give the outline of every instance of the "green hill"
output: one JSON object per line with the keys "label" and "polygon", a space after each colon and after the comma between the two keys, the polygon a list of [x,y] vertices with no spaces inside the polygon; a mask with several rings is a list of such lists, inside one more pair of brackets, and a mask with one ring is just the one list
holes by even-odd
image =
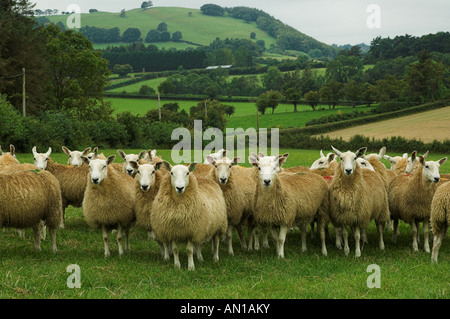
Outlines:
{"label": "green hill", "polygon": [[[276,39],[258,27],[255,22],[248,23],[243,20],[233,18],[229,16],[210,16],[202,14],[199,9],[195,9],[175,7],[153,7],[145,10],[141,9],[135,9],[126,11],[125,17],[120,17],[120,13],[101,12],[82,14],[80,18],[81,26],[92,26],[110,29],[108,28],[119,27],[121,36],[126,29],[131,27],[138,28],[141,32],[141,37],[144,39],[150,29],[156,29],[159,23],[164,22],[168,25],[168,30],[171,34],[176,31],[181,31],[183,36],[182,40],[191,42],[202,45],[208,45],[218,37],[221,39],[232,38],[250,39],[251,32],[255,32],[256,36],[255,40],[264,40],[267,48],[276,43]],[[67,15],[47,16],[52,23],[62,22],[66,26]]]}

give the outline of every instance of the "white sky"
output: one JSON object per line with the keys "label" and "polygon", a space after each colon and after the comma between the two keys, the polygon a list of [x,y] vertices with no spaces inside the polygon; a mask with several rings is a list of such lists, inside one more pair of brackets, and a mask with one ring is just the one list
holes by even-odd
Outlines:
{"label": "white sky", "polygon": [[[450,0],[324,0],[191,0],[187,1],[175,0],[152,0],[154,6],[172,6],[199,9],[203,4],[212,3],[225,7],[243,6],[260,9],[286,24],[318,40],[328,44],[353,44],[364,43],[369,44],[375,36],[391,37],[407,34],[419,36],[440,31],[450,31]],[[89,9],[94,8],[100,11],[118,12],[122,9],[130,9],[139,8],[143,0],[31,0],[38,9],[57,9],[65,12],[70,4],[76,4],[81,8],[81,12],[88,12]],[[366,23],[373,11],[367,13],[367,9],[370,4],[377,4],[380,10],[380,28],[369,28]]]}

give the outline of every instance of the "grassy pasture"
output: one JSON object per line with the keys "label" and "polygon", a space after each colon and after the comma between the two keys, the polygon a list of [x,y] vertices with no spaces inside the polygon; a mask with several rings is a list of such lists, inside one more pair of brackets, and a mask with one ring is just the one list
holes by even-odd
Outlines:
{"label": "grassy pasture", "polygon": [[[400,222],[400,235],[396,245],[390,239],[392,232],[386,229],[385,238],[386,251],[382,252],[377,248],[377,234],[373,222],[367,231],[369,242],[363,249],[361,259],[354,258],[354,242],[350,235],[350,255],[347,257],[333,245],[334,239],[327,239],[328,258],[320,255],[320,239],[308,239],[308,250],[302,253],[300,247],[300,235],[298,229],[288,233],[284,260],[276,258],[274,245],[270,243],[270,249],[259,251],[242,251],[236,235],[233,239],[235,256],[228,256],[223,242],[220,248],[220,259],[219,263],[213,263],[209,243],[203,246],[204,263],[196,262],[196,272],[188,272],[185,245],[180,245],[180,260],[183,268],[179,271],[173,267],[173,261],[164,262],[160,256],[159,247],[154,241],[149,241],[144,230],[134,227],[130,232],[131,251],[122,257],[118,256],[115,236],[111,235],[111,258],[104,259],[101,232],[89,229],[84,220],[81,209],[70,206],[66,212],[66,228],[57,232],[58,253],[52,254],[49,239],[42,242],[42,251],[34,252],[32,242],[32,231],[27,229],[25,240],[19,238],[15,231],[9,230],[0,233],[2,244],[0,248],[0,298],[203,298],[373,298],[439,298],[448,299],[449,281],[445,279],[448,275],[450,258],[450,241],[447,237],[442,244],[437,265],[430,263],[430,255],[421,250],[414,254],[410,247],[410,230],[408,225]],[[283,150],[279,152],[290,152],[286,166],[309,165],[318,156],[319,150]],[[66,284],[69,274],[65,269],[72,264],[79,264],[81,272],[81,289],[69,289]],[[372,264],[379,264],[381,273],[381,289],[369,289],[366,284],[368,276],[367,267]],[[20,162],[32,162],[33,154],[16,154]],[[54,161],[65,163],[68,157],[62,153],[53,153]],[[170,150],[158,150],[158,154],[170,160]],[[105,155],[116,154],[116,150],[101,150]],[[443,154],[430,154],[431,158],[439,158]],[[140,150],[123,150],[127,153],[135,153]]]}

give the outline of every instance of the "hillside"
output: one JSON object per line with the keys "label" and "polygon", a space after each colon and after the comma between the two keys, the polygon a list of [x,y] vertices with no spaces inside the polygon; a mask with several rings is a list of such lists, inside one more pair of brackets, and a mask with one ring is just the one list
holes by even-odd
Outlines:
{"label": "hillside", "polygon": [[[221,39],[232,38],[250,39],[250,33],[255,31],[256,35],[255,40],[264,40],[267,48],[276,43],[276,39],[263,30],[259,29],[255,22],[247,23],[241,20],[226,16],[221,17],[204,15],[199,9],[195,9],[175,7],[153,7],[147,10],[139,9],[135,9],[127,11],[125,17],[120,17],[120,13],[99,12],[93,13],[81,14],[81,27],[86,26],[92,26],[110,29],[108,28],[119,27],[121,36],[126,29],[133,27],[138,28],[141,32],[141,37],[145,38],[149,30],[156,29],[159,23],[164,22],[167,24],[169,32],[181,31],[183,36],[182,40],[191,42],[202,45],[208,45],[218,37]],[[52,23],[62,22],[66,26],[67,15],[47,16]]]}
{"label": "hillside", "polygon": [[433,142],[433,140],[442,141],[449,139],[450,133],[450,127],[448,124],[450,121],[450,106],[447,107],[394,119],[368,124],[340,130],[324,134],[336,139],[340,137],[347,141],[353,136],[357,134],[372,138],[379,139],[388,138],[392,136],[400,136],[409,139],[421,140],[426,143]]}

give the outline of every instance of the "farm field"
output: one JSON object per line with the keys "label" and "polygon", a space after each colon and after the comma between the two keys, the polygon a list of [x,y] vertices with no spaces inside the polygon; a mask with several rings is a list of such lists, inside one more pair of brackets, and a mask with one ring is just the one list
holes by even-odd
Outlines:
{"label": "farm field", "polygon": [[442,141],[446,139],[450,139],[450,110],[450,106],[439,109],[393,119],[387,120],[380,122],[357,126],[351,128],[330,132],[322,135],[327,135],[333,138],[337,138],[341,137],[345,140],[349,140],[353,136],[357,134],[369,137],[373,137],[379,139],[387,138],[391,136],[401,136],[407,139],[412,139],[421,140],[424,142],[431,142],[434,140]]}
{"label": "farm field", "polygon": [[[259,251],[245,251],[240,248],[236,233],[233,239],[235,256],[229,256],[223,242],[220,248],[220,261],[214,264],[208,244],[203,245],[204,263],[196,262],[196,271],[188,272],[185,245],[180,245],[181,270],[173,268],[173,260],[166,262],[161,259],[158,243],[147,239],[146,231],[135,227],[130,230],[131,251],[122,257],[118,256],[115,235],[111,236],[111,256],[104,259],[101,232],[89,229],[84,220],[81,209],[70,206],[66,211],[66,228],[57,232],[58,253],[51,253],[49,238],[42,242],[42,252],[33,251],[31,230],[26,230],[26,239],[20,239],[14,229],[0,233],[2,240],[0,251],[0,298],[174,298],[272,298],[276,299],[303,298],[441,298],[448,299],[449,281],[444,279],[449,270],[450,254],[450,241],[448,237],[444,239],[439,256],[439,264],[431,264],[430,255],[421,250],[415,253],[410,248],[410,226],[400,222],[400,234],[397,244],[391,242],[391,231],[386,230],[385,237],[386,250],[382,252],[378,250],[376,229],[373,222],[367,231],[369,242],[363,249],[361,258],[354,258],[354,240],[350,240],[351,249],[349,257],[333,246],[334,240],[327,238],[328,257],[320,256],[320,239],[308,239],[308,251],[301,253],[299,230],[288,232],[284,261],[276,258],[274,245],[270,241],[270,248]],[[308,165],[318,156],[319,150],[303,150],[283,149],[279,151],[291,153],[285,166]],[[72,264],[79,265],[81,273],[81,289],[69,289],[66,284],[69,274],[65,269]],[[366,284],[368,276],[367,267],[373,264],[380,266],[381,276],[381,289],[369,289]],[[16,154],[20,162],[32,162],[33,154]],[[52,159],[65,163],[68,157],[62,153],[54,153]],[[170,160],[170,150],[158,150],[158,154]],[[106,155],[117,154],[115,150],[100,150]],[[430,154],[430,158],[440,158],[443,154]],[[127,153],[135,153],[140,150],[123,150]],[[331,226],[329,231],[334,234]]]}

